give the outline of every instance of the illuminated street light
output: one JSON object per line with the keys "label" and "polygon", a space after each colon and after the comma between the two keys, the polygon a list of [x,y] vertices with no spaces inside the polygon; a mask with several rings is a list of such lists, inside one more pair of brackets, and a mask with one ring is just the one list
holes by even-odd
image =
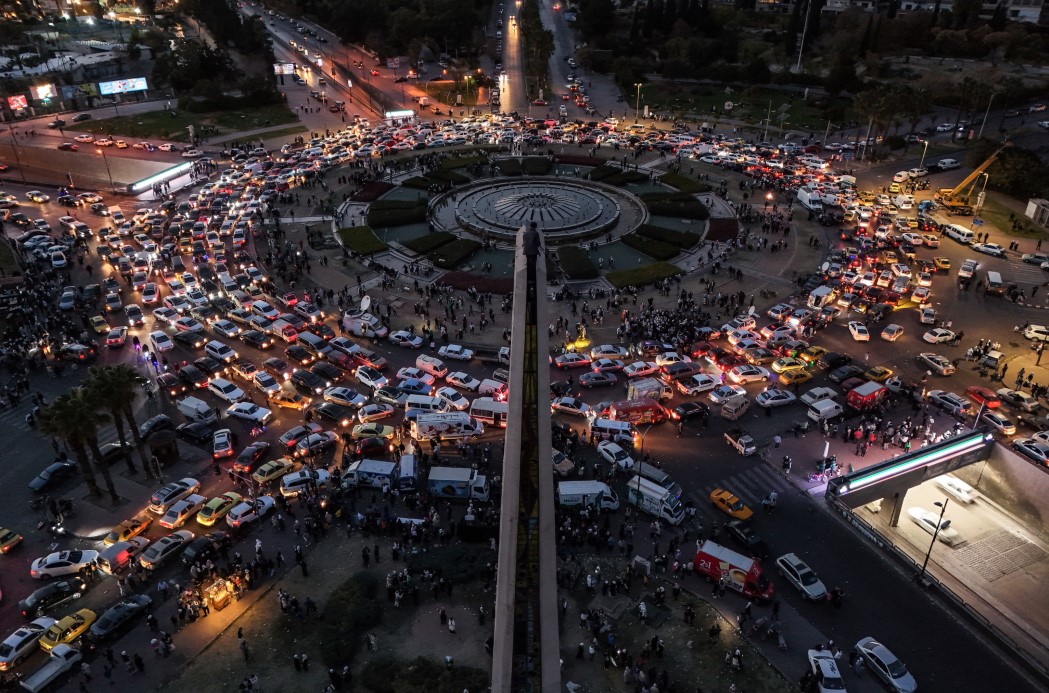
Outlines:
{"label": "illuminated street light", "polygon": [[922,156],[919,165],[920,169],[923,165],[924,161],[928,148],[929,144],[929,140],[922,140],[924,147]]}
{"label": "illuminated street light", "polygon": [[109,181],[111,191],[115,188],[112,177],[110,167],[108,163],[108,157],[107,157],[104,149],[100,148],[96,148],[96,153],[102,156],[105,164]]}

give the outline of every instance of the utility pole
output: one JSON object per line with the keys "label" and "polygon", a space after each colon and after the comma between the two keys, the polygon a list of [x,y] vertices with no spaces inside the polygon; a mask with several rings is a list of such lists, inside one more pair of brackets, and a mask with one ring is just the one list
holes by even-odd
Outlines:
{"label": "utility pole", "polygon": [[809,24],[809,19],[812,6],[811,0],[809,0],[805,15],[802,35],[800,41],[798,58],[795,71],[796,73],[801,71],[802,59],[803,51],[807,33],[807,28]]}

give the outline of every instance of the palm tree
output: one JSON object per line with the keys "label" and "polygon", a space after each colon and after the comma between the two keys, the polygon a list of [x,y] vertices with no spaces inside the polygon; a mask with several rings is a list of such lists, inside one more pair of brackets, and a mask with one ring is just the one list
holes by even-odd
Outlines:
{"label": "palm tree", "polygon": [[[98,405],[108,410],[113,420],[122,447],[126,447],[125,422],[131,431],[143,468],[147,474],[147,478],[153,478],[152,471],[147,461],[144,442],[139,434],[139,430],[132,408],[133,401],[141,386],[146,382],[144,377],[128,364],[92,367],[86,386],[94,396]],[[130,455],[125,456],[129,472],[135,474],[137,470]]]}
{"label": "palm tree", "polygon": [[[81,403],[68,393],[57,397],[53,403],[41,409],[38,416],[38,424],[41,432],[63,439],[73,453],[91,496],[97,498],[101,494],[83,437],[86,419],[82,419]],[[93,406],[89,411],[92,417],[96,413]]]}
{"label": "palm tree", "polygon": [[82,386],[73,390],[70,394],[77,408],[82,428],[82,442],[91,452],[96,467],[101,474],[107,490],[114,506],[119,504],[120,498],[115,489],[109,467],[104,461],[100,448],[98,438],[98,432],[99,428],[109,422],[111,416],[98,410],[97,402],[93,394]]}

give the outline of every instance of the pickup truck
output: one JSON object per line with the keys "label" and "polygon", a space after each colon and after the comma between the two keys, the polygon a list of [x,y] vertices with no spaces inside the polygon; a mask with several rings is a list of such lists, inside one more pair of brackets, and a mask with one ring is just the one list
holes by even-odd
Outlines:
{"label": "pickup truck", "polygon": [[51,650],[50,661],[27,678],[21,681],[21,686],[32,693],[39,693],[53,683],[61,676],[75,665],[81,661],[82,656],[80,650],[65,644],[58,644]]}
{"label": "pickup truck", "polygon": [[725,440],[733,447],[734,447],[741,456],[748,456],[754,454],[757,450],[756,445],[754,440],[747,432],[740,428],[731,428],[724,435]]}

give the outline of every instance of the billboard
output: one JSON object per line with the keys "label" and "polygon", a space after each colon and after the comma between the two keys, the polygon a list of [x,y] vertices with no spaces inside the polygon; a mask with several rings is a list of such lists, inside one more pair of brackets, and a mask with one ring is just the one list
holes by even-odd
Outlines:
{"label": "billboard", "polygon": [[33,99],[41,101],[49,100],[58,96],[54,85],[52,84],[30,86],[30,92]]}
{"label": "billboard", "polygon": [[99,83],[99,93],[102,95],[111,95],[130,92],[143,91],[148,88],[146,78],[142,77]]}
{"label": "billboard", "polygon": [[13,110],[28,108],[28,98],[24,95],[7,96],[8,107]]}
{"label": "billboard", "polygon": [[290,75],[294,74],[295,69],[295,65],[292,63],[275,63],[273,67],[274,67],[274,74],[281,75]]}
{"label": "billboard", "polygon": [[98,92],[96,84],[92,83],[83,83],[75,85],[62,85],[61,90],[63,100],[69,100],[79,98],[93,97],[98,96]]}

